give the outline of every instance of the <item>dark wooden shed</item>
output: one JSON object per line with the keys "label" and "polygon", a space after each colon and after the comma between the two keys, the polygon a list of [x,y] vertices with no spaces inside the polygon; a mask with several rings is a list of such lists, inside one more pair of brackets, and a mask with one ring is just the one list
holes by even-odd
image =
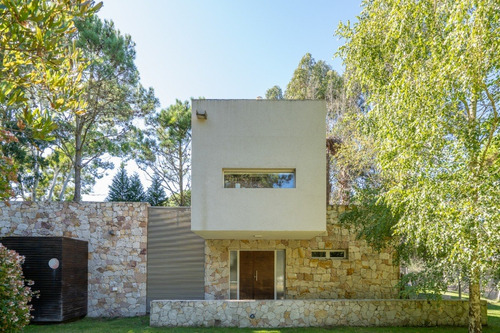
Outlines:
{"label": "dark wooden shed", "polygon": [[25,261],[23,265],[23,271],[25,278],[34,281],[33,290],[39,291],[39,298],[33,298],[32,303],[34,309],[32,322],[61,322],[83,317],[87,314],[88,282],[88,245],[86,241],[78,240],[65,237],[2,237],[0,241],[4,246],[17,252],[25,257]]}

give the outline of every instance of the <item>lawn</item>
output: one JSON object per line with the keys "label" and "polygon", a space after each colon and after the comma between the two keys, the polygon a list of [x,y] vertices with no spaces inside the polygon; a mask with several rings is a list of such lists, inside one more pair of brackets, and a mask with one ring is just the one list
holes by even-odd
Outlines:
{"label": "lawn", "polygon": [[[226,333],[233,332],[264,333],[297,333],[301,332],[310,333],[330,332],[347,333],[446,333],[466,333],[468,328],[462,327],[458,328],[454,327],[430,327],[426,328],[418,327],[372,327],[368,328],[360,327],[309,328],[266,329],[212,328],[157,328],[149,327],[149,316],[114,319],[94,319],[86,318],[75,322],[63,324],[41,325],[30,325],[25,328],[25,332],[42,333],[71,332],[114,333],[112,332],[137,333],[156,332],[179,333]],[[488,308],[488,327],[483,328],[485,333],[500,333],[500,303],[489,303]]]}

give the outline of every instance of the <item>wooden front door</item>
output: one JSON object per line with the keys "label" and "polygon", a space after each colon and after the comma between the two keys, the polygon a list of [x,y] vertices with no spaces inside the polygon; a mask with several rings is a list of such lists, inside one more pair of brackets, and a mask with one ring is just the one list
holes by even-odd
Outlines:
{"label": "wooden front door", "polygon": [[274,251],[240,251],[240,291],[239,293],[240,299],[274,299]]}

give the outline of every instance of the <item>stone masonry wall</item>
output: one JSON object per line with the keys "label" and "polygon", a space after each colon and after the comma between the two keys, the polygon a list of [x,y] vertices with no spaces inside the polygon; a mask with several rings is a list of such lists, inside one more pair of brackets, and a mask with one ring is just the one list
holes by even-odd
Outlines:
{"label": "stone masonry wall", "polygon": [[0,201],[0,237],[11,236],[64,236],[88,241],[89,254],[88,271],[88,317],[112,317],[145,315],[146,311],[147,249],[147,220],[148,216],[147,203],[111,203],[89,202],[78,203],[62,202],[10,202],[10,206]]}
{"label": "stone masonry wall", "polygon": [[[204,301],[153,301],[151,307],[150,326],[197,326],[250,327],[275,328],[279,327],[368,326],[466,326],[468,322],[468,301],[450,300],[437,301],[419,300],[273,300],[251,301],[224,301],[220,300]],[[487,301],[481,301],[481,319],[484,326],[487,322]]]}
{"label": "stone masonry wall", "polygon": [[[341,206],[330,206],[327,212],[327,235],[316,237],[310,240],[207,240],[205,244],[205,300],[216,300],[229,299],[229,250],[286,250],[286,268],[285,272],[286,282],[285,295],[287,299],[385,299],[397,297],[398,292],[395,287],[398,282],[400,267],[393,265],[391,250],[385,250],[380,253],[374,250],[363,240],[357,240],[354,231],[341,227],[338,223],[338,216],[345,208]],[[318,250],[337,249],[347,250],[348,258],[344,260],[332,259],[311,259],[311,251]]]}

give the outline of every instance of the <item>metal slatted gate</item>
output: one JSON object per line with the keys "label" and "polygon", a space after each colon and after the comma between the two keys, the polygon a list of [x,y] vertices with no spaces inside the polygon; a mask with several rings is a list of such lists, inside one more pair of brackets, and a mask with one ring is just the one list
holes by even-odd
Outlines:
{"label": "metal slatted gate", "polygon": [[149,207],[148,214],[148,224],[147,287],[147,311],[149,312],[151,300],[204,300],[204,239],[195,234],[191,230],[191,208]]}

